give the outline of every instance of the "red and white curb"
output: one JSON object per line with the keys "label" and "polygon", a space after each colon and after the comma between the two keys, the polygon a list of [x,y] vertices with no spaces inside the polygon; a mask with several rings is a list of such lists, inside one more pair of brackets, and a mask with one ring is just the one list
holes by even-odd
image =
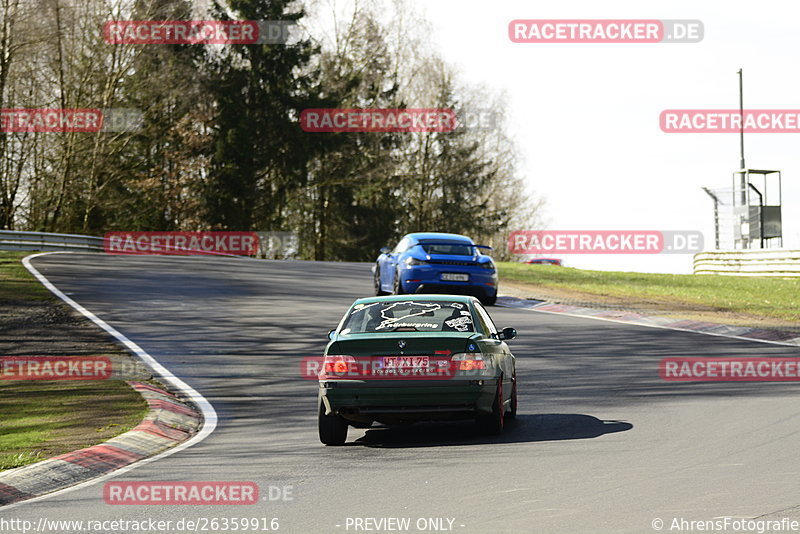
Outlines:
{"label": "red and white curb", "polygon": [[[179,394],[181,398],[143,383],[128,382],[148,400],[151,410],[142,423],[130,431],[99,445],[19,468],[0,473],[0,505],[6,509],[42,500],[57,494],[62,494],[93,485],[178,452],[199,443],[213,432],[217,424],[217,414],[210,402],[190,386],[173,374],[134,342],[58,289],[29,262],[36,257],[53,254],[73,254],[70,252],[46,252],[25,257],[22,263],[49,291],[114,337],[150,369],[160,382]],[[83,452],[94,448],[89,455],[90,460],[84,459]]]}
{"label": "red and white curb", "polygon": [[649,315],[620,310],[601,309],[551,303],[533,300],[527,300],[514,297],[499,297],[497,305],[505,307],[524,309],[540,312],[586,318],[658,328],[698,333],[709,335],[790,346],[800,346],[800,334],[796,332],[740,326],[727,325],[702,321],[697,321],[664,316]]}
{"label": "red and white curb", "polygon": [[131,430],[100,444],[44,460],[35,464],[6,471],[0,474],[0,506],[34,498],[104,475],[173,447],[191,438],[202,424],[202,415],[191,406],[181,401],[174,395],[148,384],[137,382],[128,383],[144,397],[151,409],[141,423]]}

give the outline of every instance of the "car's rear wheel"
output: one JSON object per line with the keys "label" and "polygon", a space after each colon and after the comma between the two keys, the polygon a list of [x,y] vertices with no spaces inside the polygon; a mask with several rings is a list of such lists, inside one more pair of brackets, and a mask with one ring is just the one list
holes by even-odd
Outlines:
{"label": "car's rear wheel", "polygon": [[481,433],[492,435],[498,435],[502,433],[504,428],[504,423],[505,409],[503,401],[503,392],[502,377],[498,380],[498,384],[492,408],[491,414],[481,414],[476,418],[476,422]]}
{"label": "car's rear wheel", "polygon": [[517,396],[517,382],[516,375],[514,374],[510,405],[510,410],[505,416],[510,419],[515,419],[517,414],[517,403],[518,405]]}
{"label": "car's rear wheel", "polygon": [[401,279],[400,272],[398,269],[395,274],[393,285],[393,293],[396,295],[400,295],[404,294]]}
{"label": "car's rear wheel", "polygon": [[483,297],[480,299],[482,303],[483,304],[487,306],[492,306],[496,303],[497,299],[497,294],[496,292],[492,295],[487,295]]}
{"label": "car's rear wheel", "polygon": [[376,265],[374,273],[374,291],[376,296],[381,296],[386,294],[386,292],[382,290],[381,286],[380,275],[380,268]]}
{"label": "car's rear wheel", "polygon": [[324,403],[320,400],[319,404],[318,423],[319,436],[320,440],[323,444],[332,446],[343,445],[346,440],[348,428],[347,422],[340,415],[325,415],[325,408]]}

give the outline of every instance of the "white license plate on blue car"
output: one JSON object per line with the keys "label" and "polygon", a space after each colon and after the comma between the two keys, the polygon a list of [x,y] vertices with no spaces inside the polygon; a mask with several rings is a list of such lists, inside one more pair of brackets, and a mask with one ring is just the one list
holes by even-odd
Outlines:
{"label": "white license plate on blue car", "polygon": [[460,273],[441,273],[441,280],[446,281],[454,281],[469,282],[469,275]]}

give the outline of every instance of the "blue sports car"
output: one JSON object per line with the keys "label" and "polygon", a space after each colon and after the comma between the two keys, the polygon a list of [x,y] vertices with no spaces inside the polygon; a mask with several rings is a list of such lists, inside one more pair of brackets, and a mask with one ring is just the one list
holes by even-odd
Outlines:
{"label": "blue sports car", "polygon": [[392,251],[387,247],[382,248],[373,270],[375,291],[376,295],[418,293],[464,294],[477,297],[486,305],[494,304],[497,297],[498,281],[496,268],[491,257],[482,253],[481,249],[491,249],[490,247],[475,244],[470,238],[461,235],[445,233],[412,233],[404,236]]}

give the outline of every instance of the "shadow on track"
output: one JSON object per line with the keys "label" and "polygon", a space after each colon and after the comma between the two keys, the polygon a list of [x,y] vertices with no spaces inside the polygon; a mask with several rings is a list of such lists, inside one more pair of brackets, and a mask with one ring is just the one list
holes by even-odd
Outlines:
{"label": "shadow on track", "polygon": [[472,422],[434,423],[420,423],[408,426],[376,427],[369,429],[363,437],[353,442],[348,442],[345,446],[360,446],[382,448],[440,447],[499,443],[518,443],[586,439],[595,438],[606,434],[630,430],[634,425],[621,421],[604,421],[588,415],[578,414],[547,414],[527,415],[519,414],[516,420],[508,421],[504,433],[498,436],[490,436],[480,435]]}

